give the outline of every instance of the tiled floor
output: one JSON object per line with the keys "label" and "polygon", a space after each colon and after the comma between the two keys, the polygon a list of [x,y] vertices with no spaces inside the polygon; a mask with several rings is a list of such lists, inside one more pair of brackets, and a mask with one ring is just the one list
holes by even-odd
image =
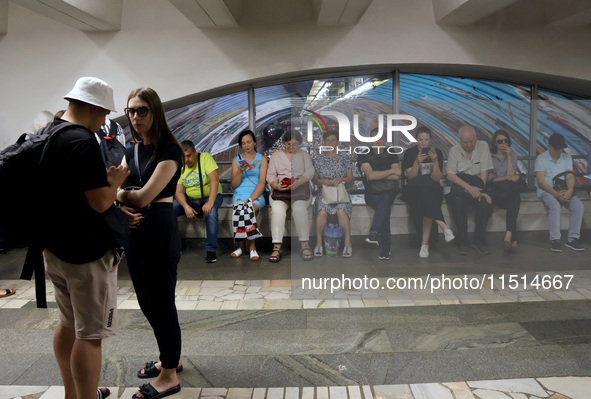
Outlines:
{"label": "tiled floor", "polygon": [[[304,290],[300,280],[182,280],[177,283],[176,302],[178,310],[297,309],[332,308],[349,308],[473,304],[591,299],[591,270],[571,271],[528,273],[513,274],[514,278],[511,285],[506,275],[485,275],[485,288],[465,289],[452,287],[453,282],[470,281],[482,282],[483,275],[455,275],[445,276],[450,283],[445,289],[417,288],[408,282],[416,280],[412,277],[405,278],[406,285],[414,288],[363,291],[359,290],[343,290],[331,294],[330,289],[320,289]],[[14,287],[18,293],[8,298],[0,298],[0,308],[20,308],[35,300],[34,282],[19,280],[0,280],[0,287]],[[119,280],[118,301],[118,309],[140,309],[130,280]],[[47,281],[47,302],[54,302],[52,282]],[[523,285],[524,280],[531,283],[535,278],[539,286]],[[385,287],[387,278],[379,279],[381,286]],[[428,276],[415,276],[425,282]]]}
{"label": "tiled floor", "polygon": [[[427,262],[417,260],[416,250],[400,249],[394,262],[382,263],[371,260],[374,250],[358,244],[354,259],[317,259],[307,264],[323,273],[331,267],[340,274],[373,273],[380,288],[374,290],[302,288],[301,270],[291,265],[300,255],[289,251],[280,264],[230,259],[225,249],[215,265],[204,264],[202,249],[184,252],[175,296],[183,335],[182,360],[186,370],[179,376],[183,390],[172,398],[245,399],[538,399],[591,398],[591,274],[587,254],[568,252],[556,256],[548,251],[545,244],[524,243],[518,256],[504,257],[499,248],[489,256],[456,257],[453,247],[441,246]],[[5,367],[0,368],[0,399],[63,399],[63,389],[50,344],[57,320],[52,284],[47,282],[48,309],[36,309],[34,283],[16,279],[23,254],[15,251],[12,257],[0,257],[0,288],[15,288],[18,294],[0,301],[0,349]],[[151,329],[140,310],[124,266],[120,268],[118,297],[119,335],[104,341],[101,383],[112,387],[112,397],[129,399],[142,382],[134,375],[145,361],[157,359],[158,351]],[[385,289],[388,275],[394,275],[406,288]],[[437,288],[444,273],[451,287]],[[471,289],[452,284],[463,281],[474,283]],[[411,286],[411,282],[424,284],[430,279],[429,286]]]}
{"label": "tiled floor", "polygon": [[[439,383],[415,384],[314,387],[239,388],[183,388],[181,392],[171,397],[177,399],[346,399],[503,399],[589,399],[591,390],[591,377],[550,377],[546,378],[533,378],[498,380]],[[63,387],[59,386],[0,386],[0,399],[62,399],[64,394]],[[136,388],[110,387],[112,398],[129,398],[136,392]]]}

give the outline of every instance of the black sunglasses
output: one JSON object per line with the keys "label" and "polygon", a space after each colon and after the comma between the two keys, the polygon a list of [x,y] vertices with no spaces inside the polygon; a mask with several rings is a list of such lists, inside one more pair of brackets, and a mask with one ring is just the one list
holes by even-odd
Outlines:
{"label": "black sunglasses", "polygon": [[132,118],[136,113],[137,112],[138,117],[144,117],[148,114],[149,108],[150,107],[145,106],[141,106],[136,109],[134,108],[125,108],[124,111],[126,115],[130,118]]}
{"label": "black sunglasses", "polygon": [[497,139],[496,142],[498,144],[504,144],[502,143],[510,144],[510,141],[507,139]]}

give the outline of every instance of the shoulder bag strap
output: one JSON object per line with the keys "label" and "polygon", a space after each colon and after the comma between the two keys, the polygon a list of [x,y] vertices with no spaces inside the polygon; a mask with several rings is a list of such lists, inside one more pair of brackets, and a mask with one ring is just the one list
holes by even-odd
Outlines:
{"label": "shoulder bag strap", "polygon": [[140,185],[141,186],[143,187],[144,184],[142,179],[142,175],[139,163],[139,143],[136,143],[134,146],[134,163],[136,168],[138,172],[139,179]]}
{"label": "shoulder bag strap", "polygon": [[[201,153],[198,153],[197,156],[198,171],[199,175],[200,188],[201,194],[201,198],[204,199],[203,181],[202,178],[201,172],[200,157]],[[211,186],[210,189],[211,191]]]}

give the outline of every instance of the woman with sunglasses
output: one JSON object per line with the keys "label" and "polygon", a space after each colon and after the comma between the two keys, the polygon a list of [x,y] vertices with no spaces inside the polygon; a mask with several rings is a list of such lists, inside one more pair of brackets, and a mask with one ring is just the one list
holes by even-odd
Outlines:
{"label": "woman with sunglasses", "polygon": [[517,173],[517,154],[512,150],[510,137],[505,130],[497,130],[493,135],[490,145],[490,150],[494,169],[489,171],[487,187],[491,192],[492,201],[493,205],[501,208],[506,209],[506,231],[503,242],[503,249],[507,252],[517,253],[516,226],[521,200],[520,196],[519,183],[520,177]]}
{"label": "woman with sunglasses", "polygon": [[[251,200],[255,214],[258,214],[259,210],[265,206],[266,202],[263,194],[266,186],[266,179],[268,163],[267,158],[258,153],[256,149],[256,139],[254,133],[249,130],[242,131],[238,138],[238,143],[243,152],[232,160],[232,169],[231,182],[234,192],[232,200],[233,204],[240,203],[244,203]],[[238,249],[231,253],[231,257],[237,258],[246,253],[246,241],[241,239]],[[249,245],[249,258],[254,261],[259,260],[259,255],[256,250],[255,239],[252,239]]]}
{"label": "woman with sunglasses", "polygon": [[117,197],[120,202],[134,208],[127,213],[133,228],[126,250],[129,271],[140,307],[153,329],[160,352],[160,363],[149,362],[138,373],[139,378],[157,377],[150,383],[144,384],[132,398],[166,397],[181,390],[176,371],[183,371],[180,364],[181,344],[181,334],[175,302],[175,290],[177,279],[177,266],[180,259],[181,246],[177,220],[173,210],[173,199],[183,163],[183,151],[166,122],[163,106],[157,93],[149,88],[140,88],[132,91],[129,95],[125,112],[129,120],[130,132],[137,144],[126,151],[122,164],[130,169],[127,186],[134,186],[135,190],[120,190]]}

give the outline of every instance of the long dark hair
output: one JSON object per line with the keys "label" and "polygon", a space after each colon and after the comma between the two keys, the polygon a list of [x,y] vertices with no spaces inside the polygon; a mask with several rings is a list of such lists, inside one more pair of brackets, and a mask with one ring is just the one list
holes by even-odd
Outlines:
{"label": "long dark hair", "polygon": [[507,138],[508,142],[509,147],[510,146],[512,145],[512,141],[510,136],[509,135],[505,130],[501,129],[496,131],[493,135],[489,147],[490,145],[490,150],[491,154],[496,154],[497,152],[497,147],[496,143],[497,137],[501,135]]}
{"label": "long dark hair", "polygon": [[251,134],[254,146],[255,153],[257,151],[256,140],[255,134],[250,130],[243,130],[239,135],[238,140],[238,144],[241,149],[242,147],[242,139],[246,136]]}
{"label": "long dark hair", "polygon": [[[180,145],[172,133],[166,121],[163,105],[157,93],[152,88],[138,88],[131,91],[128,97],[127,104],[133,98],[138,97],[147,103],[152,114],[152,124],[150,129],[147,134],[149,135],[151,145],[154,145],[154,151],[148,163],[154,160],[161,145],[174,143],[182,149]],[[136,142],[144,141],[141,136],[134,128],[128,116],[130,131],[133,138]],[[181,167],[184,167],[184,156],[183,158]]]}

